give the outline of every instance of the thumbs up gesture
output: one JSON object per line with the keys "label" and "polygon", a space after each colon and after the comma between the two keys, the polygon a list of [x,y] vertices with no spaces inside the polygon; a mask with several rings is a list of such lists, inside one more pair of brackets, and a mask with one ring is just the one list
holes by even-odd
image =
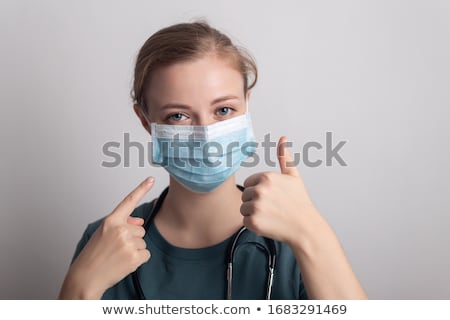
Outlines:
{"label": "thumbs up gesture", "polygon": [[245,190],[242,195],[241,213],[244,217],[244,225],[257,234],[280,241],[289,243],[293,243],[301,233],[304,225],[308,219],[307,215],[313,214],[317,212],[309,196],[298,171],[296,167],[290,165],[293,161],[290,153],[286,146],[287,138],[283,136],[279,140],[277,150],[277,155],[281,173],[273,172],[266,172],[254,174],[246,179],[244,183]]}
{"label": "thumbs up gesture", "polygon": [[136,269],[142,264],[148,261],[151,253],[146,249],[146,243],[143,238],[146,232],[143,227],[144,219],[130,216],[138,203],[154,184],[154,178],[147,178],[140,185],[121,201],[112,213],[108,215],[70,267],[63,284],[60,294],[60,299],[100,299],[104,292]]}

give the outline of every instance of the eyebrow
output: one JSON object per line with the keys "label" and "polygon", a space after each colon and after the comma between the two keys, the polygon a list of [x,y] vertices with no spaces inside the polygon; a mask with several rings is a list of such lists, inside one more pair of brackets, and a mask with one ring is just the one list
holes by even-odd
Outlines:
{"label": "eyebrow", "polygon": [[[173,108],[186,109],[190,109],[192,108],[188,105],[176,103],[167,103],[169,104],[164,104],[161,108],[161,110]],[[213,105],[221,102],[230,100],[235,99],[239,99],[239,97],[232,95],[227,95],[214,99],[211,103],[211,105]]]}

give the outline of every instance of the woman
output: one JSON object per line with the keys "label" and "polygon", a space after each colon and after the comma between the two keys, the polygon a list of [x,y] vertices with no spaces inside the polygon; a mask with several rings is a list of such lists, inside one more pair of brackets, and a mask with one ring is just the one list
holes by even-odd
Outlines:
{"label": "woman", "polygon": [[[157,200],[135,207],[156,181],[150,177],[144,181],[121,202],[110,215],[89,225],[80,242],[60,292],[60,299],[221,299],[225,298],[240,299],[366,299],[366,295],[354,274],[335,234],[313,204],[296,168],[290,165],[292,156],[285,147],[286,137],[280,137],[277,150],[280,172],[261,172],[248,177],[242,186],[236,186],[234,172],[252,151],[253,134],[248,109],[249,94],[257,79],[256,65],[249,55],[232,43],[228,37],[203,22],[177,24],[158,31],[148,39],[139,52],[136,63],[133,93],[134,109],[142,124],[152,137],[154,162],[161,164],[170,173],[170,186]],[[274,262],[273,285],[268,284],[272,276],[266,271]],[[230,251],[238,231],[243,231],[234,247],[232,255]],[[225,149],[231,143],[248,147]],[[230,257],[234,262],[232,270],[226,271]],[[217,151],[213,152],[204,145],[214,145]]]}

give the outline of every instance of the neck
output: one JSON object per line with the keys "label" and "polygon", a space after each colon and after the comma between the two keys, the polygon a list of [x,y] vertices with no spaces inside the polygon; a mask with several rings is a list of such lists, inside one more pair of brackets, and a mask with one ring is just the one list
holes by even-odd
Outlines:
{"label": "neck", "polygon": [[208,193],[196,193],[187,189],[171,177],[169,191],[159,213],[155,218],[155,223],[159,231],[167,241],[176,246],[190,248],[196,248],[209,246],[220,242],[231,236],[242,224],[243,217],[240,213],[241,199],[242,192],[236,187],[234,175],[213,191]]}

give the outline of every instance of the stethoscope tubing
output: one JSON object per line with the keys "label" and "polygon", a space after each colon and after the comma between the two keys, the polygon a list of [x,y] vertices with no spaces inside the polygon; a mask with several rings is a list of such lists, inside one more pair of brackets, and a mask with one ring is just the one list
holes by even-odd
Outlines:
{"label": "stethoscope tubing", "polygon": [[[267,245],[268,249],[260,243],[255,242],[255,245],[262,247],[268,258],[268,272],[266,286],[266,299],[270,300],[272,291],[276,257],[276,250],[274,240],[264,237],[264,239]],[[242,227],[234,234],[227,256],[227,272],[226,276],[227,280],[227,293],[226,297],[228,300],[232,299],[232,292],[233,270],[234,258],[240,237],[247,231],[247,227]],[[168,192],[169,188],[167,186],[160,195],[152,206],[150,213],[144,222],[145,235],[148,231],[148,230],[156,215],[159,211]],[[139,280],[138,272],[139,268],[132,273],[132,281],[139,299],[145,300],[146,298]],[[238,186],[241,190],[244,188]]]}

